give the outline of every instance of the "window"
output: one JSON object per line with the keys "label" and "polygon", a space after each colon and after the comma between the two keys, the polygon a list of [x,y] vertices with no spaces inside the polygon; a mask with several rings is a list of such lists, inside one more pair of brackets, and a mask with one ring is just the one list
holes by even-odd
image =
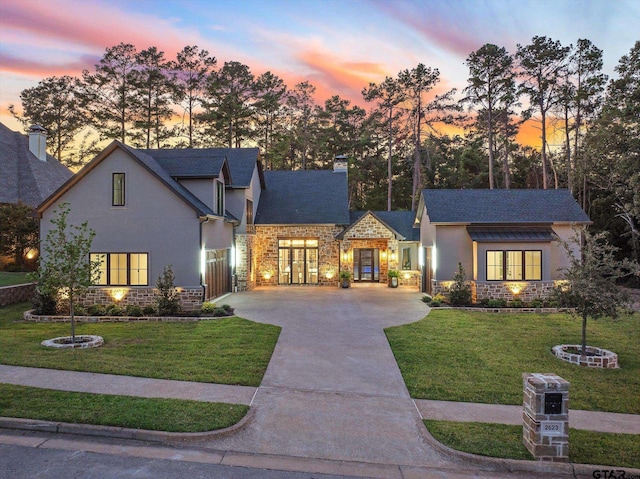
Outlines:
{"label": "window", "polygon": [[486,265],[486,276],[488,281],[516,281],[521,280],[540,281],[542,278],[541,256],[541,251],[522,251],[515,250],[511,251],[487,251],[486,256],[487,260]]}
{"label": "window", "polygon": [[254,201],[246,199],[246,224],[249,225],[253,225],[253,202]]}
{"label": "window", "polygon": [[92,261],[100,261],[99,276],[95,284],[107,286],[137,286],[148,285],[148,253],[92,253],[90,257]]}
{"label": "window", "polygon": [[125,206],[125,173],[112,173],[112,206]]}
{"label": "window", "polygon": [[216,211],[215,211],[218,216],[224,216],[225,209],[224,206],[224,183],[219,181],[215,181],[216,189]]}
{"label": "window", "polygon": [[278,280],[279,284],[318,284],[318,239],[279,239]]}
{"label": "window", "polygon": [[405,270],[410,270],[412,269],[411,256],[411,248],[409,247],[404,247],[402,250],[402,269]]}

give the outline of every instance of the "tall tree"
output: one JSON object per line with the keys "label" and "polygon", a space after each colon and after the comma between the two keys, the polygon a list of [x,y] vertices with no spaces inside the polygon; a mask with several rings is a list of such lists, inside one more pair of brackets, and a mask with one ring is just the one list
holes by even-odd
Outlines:
{"label": "tall tree", "polygon": [[640,124],[638,120],[640,116],[640,41],[637,41],[629,54],[622,57],[615,69],[619,77],[610,82],[607,89],[607,94],[601,114],[587,134],[586,143],[588,155],[596,160],[594,171],[595,186],[608,196],[613,202],[617,217],[624,223],[628,235],[632,253],[636,261],[640,259]]}
{"label": "tall tree", "polygon": [[387,119],[388,138],[387,173],[387,210],[391,212],[392,202],[392,188],[393,170],[392,166],[394,129],[393,125],[398,116],[399,111],[394,114],[394,109],[405,100],[405,94],[398,81],[387,76],[384,81],[378,84],[370,83],[368,88],[363,89],[362,94],[366,102],[377,100],[378,107]]}
{"label": "tall tree", "polygon": [[205,112],[198,117],[208,125],[207,133],[230,148],[238,148],[242,146],[242,141],[251,136],[251,127],[252,105],[255,95],[254,77],[248,66],[238,62],[226,62],[222,68],[210,76],[207,85],[207,95],[202,102]]}
{"label": "tall tree", "polygon": [[[559,41],[555,41],[547,37],[534,36],[530,45],[524,46],[518,44],[516,55],[522,78],[521,89],[529,98],[531,105],[535,107],[540,115],[543,188],[548,189],[548,173],[547,166],[548,162],[547,147],[547,114],[557,101],[557,90],[559,79],[566,64],[567,55],[571,47],[563,47]],[[558,186],[557,173],[554,175],[556,189]]]}
{"label": "tall tree", "polygon": [[87,124],[87,115],[78,93],[79,89],[78,80],[69,76],[43,78],[35,87],[23,90],[20,95],[22,108],[22,115],[16,112],[14,105],[9,106],[10,112],[27,128],[32,125],[42,125],[47,131],[47,142],[52,153],[58,160],[70,166],[75,166],[69,155],[77,135]]}
{"label": "tall tree", "polygon": [[[513,67],[513,59],[507,52],[505,48],[490,44],[485,44],[481,48],[470,54],[466,61],[469,71],[468,85],[463,92],[467,95],[462,100],[483,113],[480,117],[486,125],[487,141],[487,147],[489,159],[489,188],[494,189],[494,175],[493,171],[495,150],[495,133],[498,128],[497,123],[500,118],[499,112],[504,112],[515,97],[515,73]],[[503,166],[506,189],[510,188],[510,178],[508,160],[508,151],[505,147]]]}
{"label": "tall tree", "polygon": [[23,203],[16,204],[0,204],[0,254],[14,257],[14,262],[20,271],[24,271],[27,265],[26,256],[30,249],[38,249],[38,239],[39,225],[34,215],[33,208]]}
{"label": "tall tree", "polygon": [[286,101],[287,87],[282,79],[268,71],[257,78],[255,82],[256,98],[254,105],[257,117],[257,127],[263,151],[267,169],[271,169],[272,165],[272,155],[271,148],[273,141],[274,133],[274,129],[282,113]]}
{"label": "tall tree", "polygon": [[[399,71],[398,79],[404,90],[406,98],[410,105],[410,113],[409,117],[413,128],[414,148],[413,175],[412,200],[412,210],[415,210],[419,193],[422,186],[421,134],[422,132],[426,101],[425,96],[439,81],[440,74],[438,69],[433,69],[420,63],[414,69]],[[430,161],[427,161],[427,170],[431,169]]]}
{"label": "tall tree", "polygon": [[166,127],[166,123],[173,117],[173,111],[171,105],[171,99],[175,96],[176,86],[174,73],[170,71],[170,65],[163,52],[154,47],[149,47],[148,49],[141,51],[136,54],[137,73],[134,86],[137,90],[137,95],[139,99],[139,110],[135,124],[137,132],[136,137],[137,143],[148,149],[152,147],[161,148],[162,142],[172,136],[172,131]]}
{"label": "tall tree", "polygon": [[175,91],[174,101],[182,105],[184,109],[184,114],[188,117],[188,121],[186,131],[188,141],[187,144],[190,149],[195,146],[193,121],[194,121],[196,109],[200,106],[202,100],[205,93],[206,83],[208,77],[216,66],[217,62],[216,57],[210,56],[208,50],[200,50],[198,46],[185,46],[181,51],[177,53],[176,61],[172,63],[172,67],[177,74],[175,80],[177,88]]}
{"label": "tall tree", "polygon": [[[307,81],[304,81],[295,85],[293,89],[289,92],[287,99],[287,104],[290,114],[290,125],[293,135],[296,140],[291,142],[293,149],[295,143],[299,143],[298,148],[300,151],[300,165],[303,170],[307,168],[308,152],[316,104],[313,97],[317,88]],[[291,162],[291,169],[295,168],[295,155],[292,153]]]}
{"label": "tall tree", "polygon": [[120,43],[119,45],[107,48],[104,56],[95,67],[95,72],[91,73],[87,70],[83,70],[83,95],[88,104],[91,119],[95,128],[100,134],[102,138],[118,139],[125,144],[127,140],[127,132],[130,131],[136,117],[139,101],[135,87],[137,71],[136,47],[131,44]]}

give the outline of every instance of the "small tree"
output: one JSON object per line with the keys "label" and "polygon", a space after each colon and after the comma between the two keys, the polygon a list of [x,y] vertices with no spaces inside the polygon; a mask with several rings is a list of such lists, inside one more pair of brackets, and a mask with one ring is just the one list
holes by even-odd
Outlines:
{"label": "small tree", "polygon": [[79,226],[69,225],[67,218],[70,212],[69,203],[63,203],[54,210],[54,217],[50,222],[56,227],[49,231],[43,246],[44,253],[40,260],[40,266],[37,290],[38,295],[47,298],[58,298],[63,291],[68,296],[70,312],[72,344],[75,342],[74,301],[96,281],[99,275],[100,261],[90,261],[90,254],[91,246],[95,233],[88,225],[87,220]]}
{"label": "small tree", "polygon": [[471,303],[471,299],[472,297],[470,285],[466,282],[466,273],[460,261],[458,264],[458,270],[454,276],[453,280],[454,282],[449,291],[449,300],[452,305],[466,305]]}
{"label": "small tree", "polygon": [[581,241],[579,233],[569,242],[563,242],[563,246],[568,254],[570,262],[569,267],[562,270],[564,274],[564,282],[555,287],[553,296],[561,306],[574,308],[571,313],[574,317],[582,318],[582,333],[581,352],[585,353],[587,344],[586,337],[586,327],[588,318],[598,319],[604,317],[617,318],[620,307],[629,303],[629,296],[616,285],[617,280],[632,275],[640,275],[640,266],[636,263],[629,260],[619,261],[615,259],[615,254],[618,249],[607,242],[605,233],[591,234],[585,231],[583,244],[580,248]]}
{"label": "small tree", "polygon": [[173,315],[180,311],[180,303],[178,291],[174,284],[175,278],[171,265],[165,266],[162,275],[156,280],[156,287],[158,291],[156,296],[156,300],[158,307],[158,315]]}

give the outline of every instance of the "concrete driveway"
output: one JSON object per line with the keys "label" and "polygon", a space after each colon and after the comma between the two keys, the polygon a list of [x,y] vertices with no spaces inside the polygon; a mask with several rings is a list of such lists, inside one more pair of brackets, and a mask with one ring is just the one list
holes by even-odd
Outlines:
{"label": "concrete driveway", "polygon": [[211,441],[210,446],[227,450],[351,461],[438,467],[451,466],[451,462],[429,447],[424,439],[426,431],[416,408],[409,395],[383,331],[385,327],[418,321],[426,315],[427,309],[420,300],[421,294],[413,290],[388,288],[381,285],[357,285],[349,289],[318,287],[291,287],[265,288],[246,293],[233,294],[222,301],[234,307],[239,316],[256,321],[277,325],[283,328],[263,381],[254,398],[255,419],[246,429],[232,436]]}

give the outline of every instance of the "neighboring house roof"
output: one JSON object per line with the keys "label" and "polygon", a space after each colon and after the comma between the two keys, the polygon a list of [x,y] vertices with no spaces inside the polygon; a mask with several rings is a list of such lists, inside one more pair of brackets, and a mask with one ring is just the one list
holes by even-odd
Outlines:
{"label": "neighboring house roof", "polygon": [[117,149],[121,149],[163,183],[175,194],[192,208],[198,216],[214,215],[215,213],[204,203],[172,177],[153,157],[143,152],[143,150],[136,150],[117,141],[114,141],[97,156],[44,201],[38,208],[38,212],[41,213],[45,210],[57,199],[85,176],[101,162]]}
{"label": "neighboring house roof", "polygon": [[567,189],[549,189],[545,190],[535,189],[526,190],[466,189],[453,190],[449,189],[426,189],[422,192],[418,214],[420,219],[425,204],[430,223],[495,224],[521,223],[528,224],[542,223],[546,224],[559,223],[590,223],[590,220]]}
{"label": "neighboring house roof", "polygon": [[261,195],[255,219],[255,224],[327,224],[348,225],[350,222],[348,204],[348,195],[347,174],[343,172],[335,172],[331,170],[298,170],[294,171],[268,171],[264,172],[266,187]]}
{"label": "neighboring house roof", "polygon": [[29,151],[29,140],[27,136],[12,130],[0,122],[0,203],[9,203],[14,204],[21,202],[33,207],[37,206],[73,175],[71,171],[50,155],[46,155],[47,161],[40,161]]}
{"label": "neighboring house roof", "polygon": [[419,241],[419,236],[420,232],[418,228],[414,228],[415,213],[410,211],[352,211],[350,214],[351,225],[338,235],[339,239],[356,224],[367,214],[372,215],[398,237],[398,239],[409,241]]}

